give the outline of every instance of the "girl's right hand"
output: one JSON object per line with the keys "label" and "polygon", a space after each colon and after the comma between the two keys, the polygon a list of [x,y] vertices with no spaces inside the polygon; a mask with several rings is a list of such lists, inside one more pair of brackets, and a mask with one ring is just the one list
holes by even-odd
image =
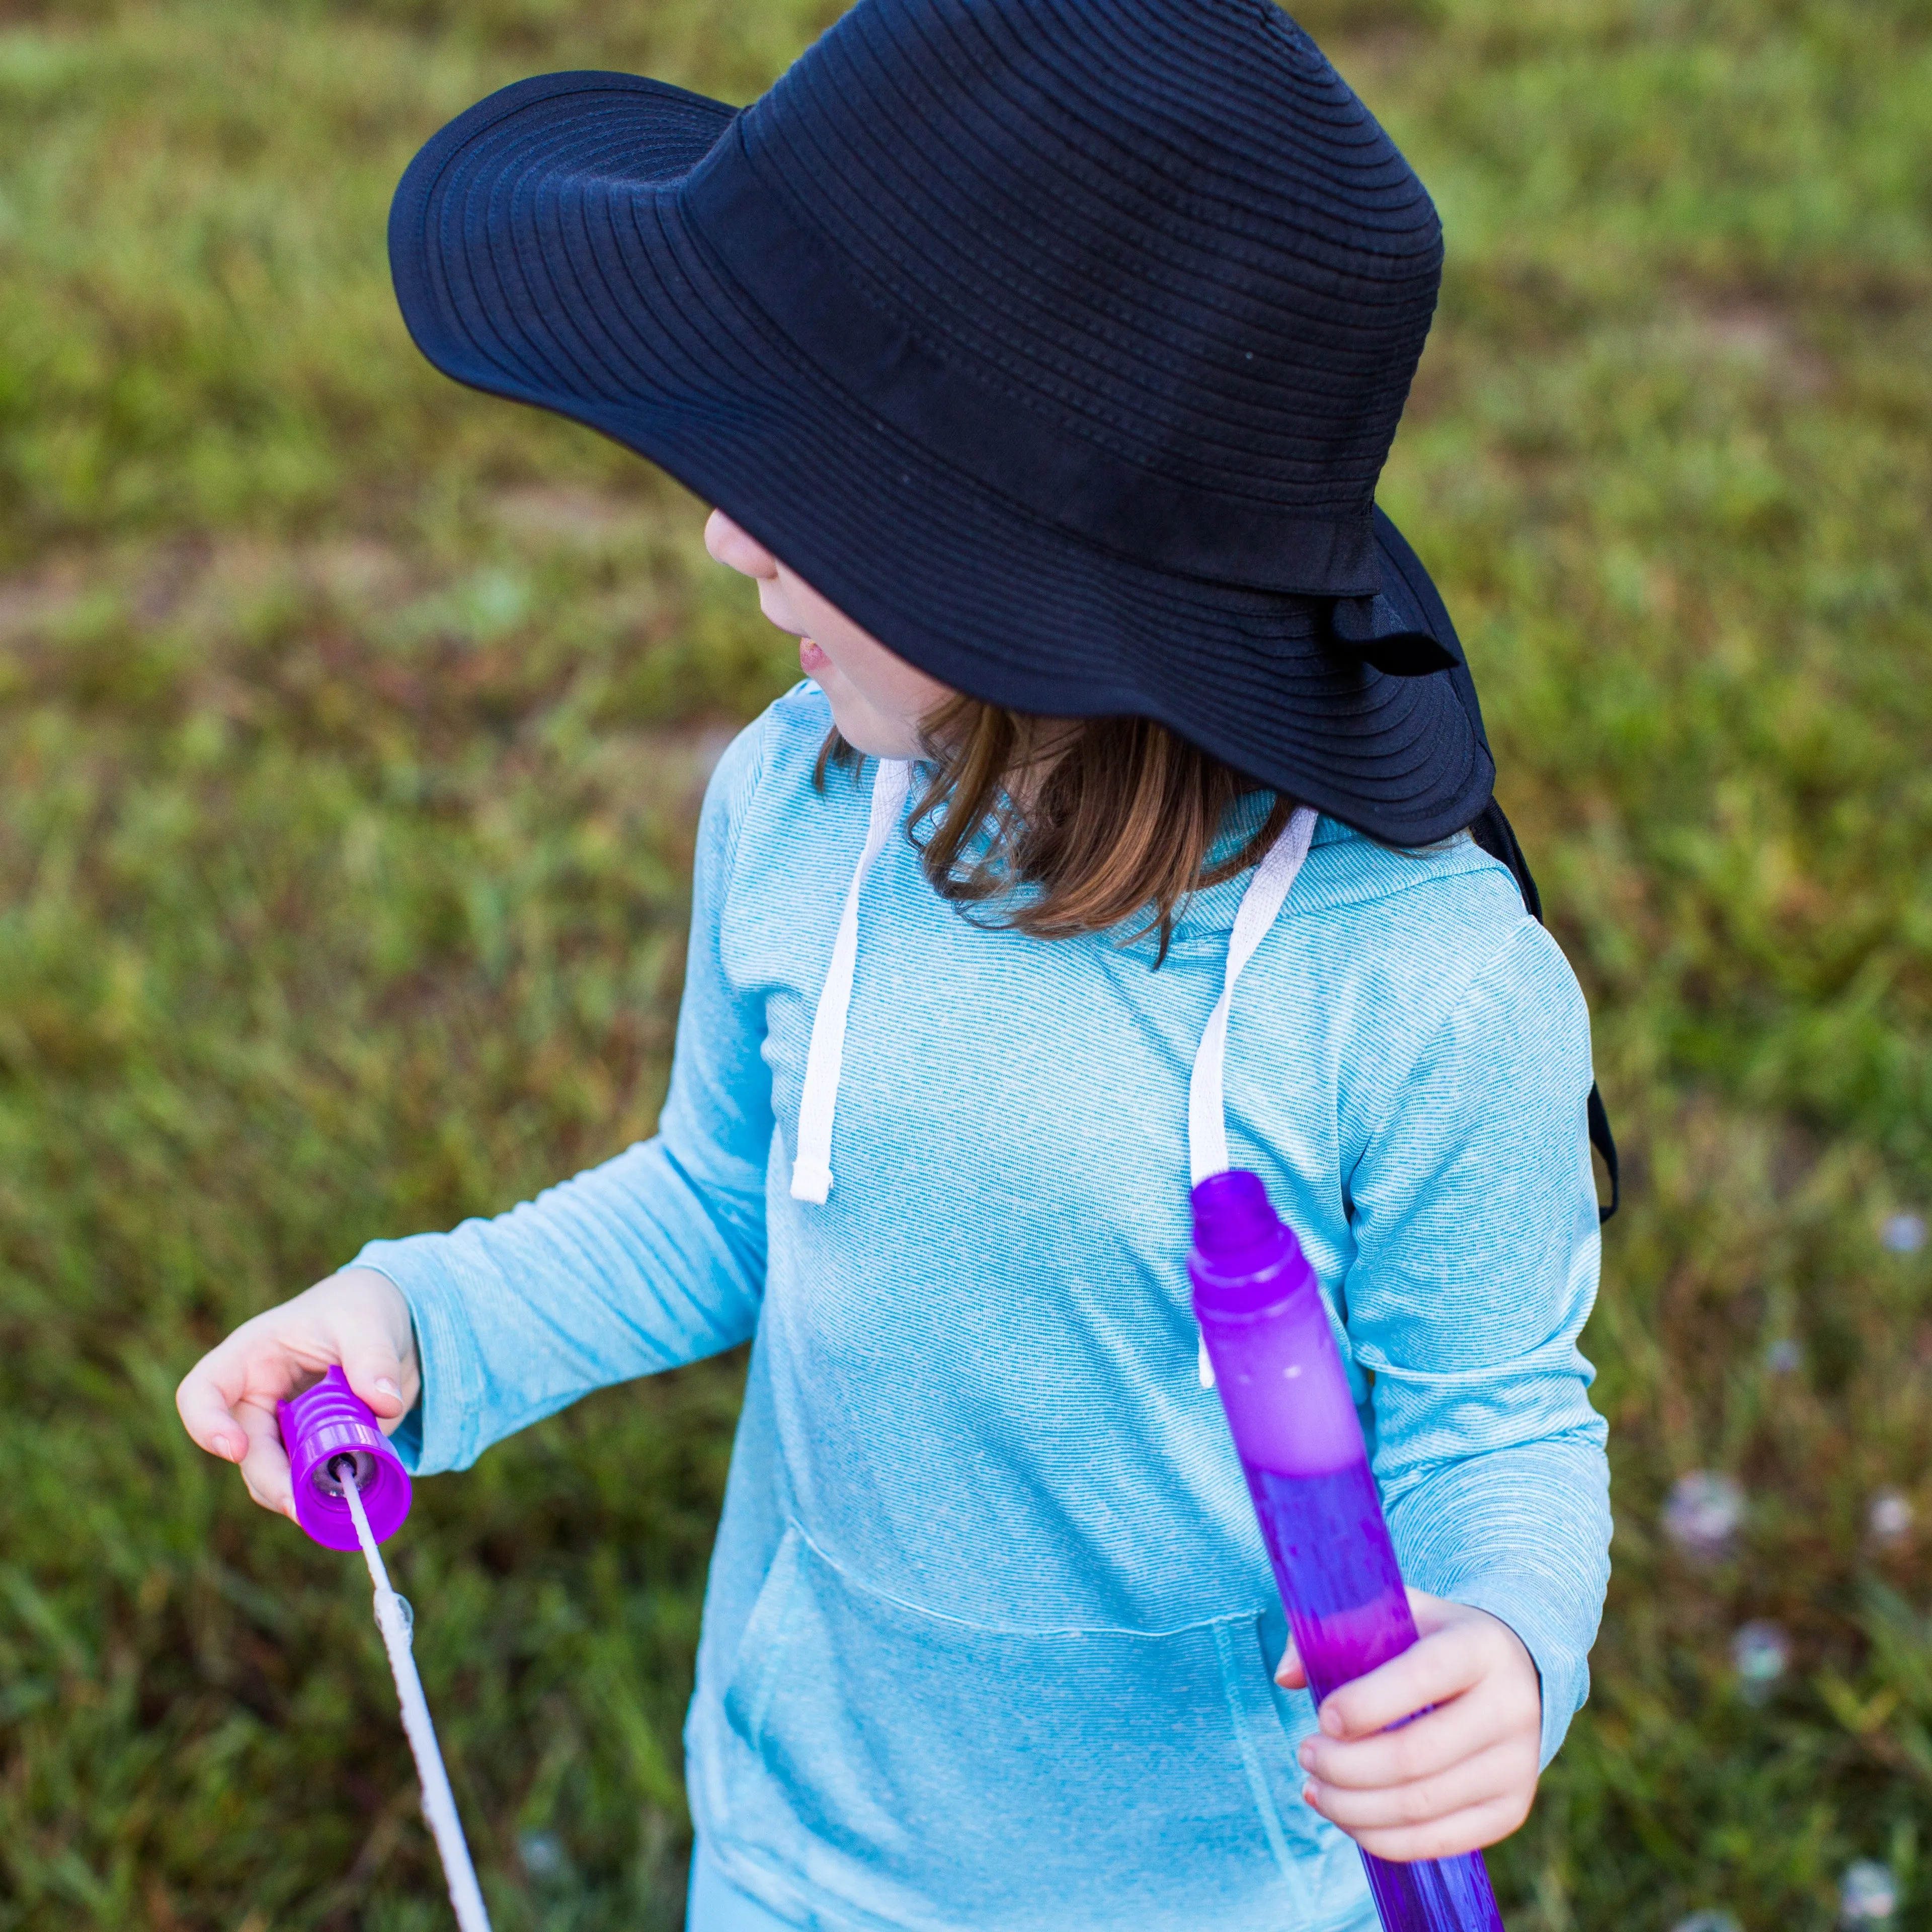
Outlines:
{"label": "girl's right hand", "polygon": [[239,1464],[249,1493],[257,1504],[294,1518],[290,1471],[277,1424],[274,1406],[313,1384],[331,1366],[340,1364],[354,1392],[372,1409],[386,1433],[392,1432],[419,1398],[420,1378],[408,1305],[392,1280],[374,1270],[350,1267],[243,1324],[199,1361],[177,1388],[177,1408],[188,1434],[202,1450]]}

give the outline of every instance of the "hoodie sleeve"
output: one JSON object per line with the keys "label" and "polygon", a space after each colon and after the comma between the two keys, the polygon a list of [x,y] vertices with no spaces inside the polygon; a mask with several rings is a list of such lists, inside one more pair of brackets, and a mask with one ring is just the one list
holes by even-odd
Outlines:
{"label": "hoodie sleeve", "polygon": [[1406,1579],[1429,1592],[1491,1611],[1518,1633],[1538,1666],[1543,1692],[1542,1762],[1552,1757],[1588,1690],[1588,1665],[1608,1578],[1610,1532],[1605,1426],[1586,1394],[1594,1372],[1575,1346],[1597,1291],[1600,1242],[1585,1112],[1592,1080],[1587,1012],[1566,962],[1542,928],[1525,918],[1464,990],[1426,1042],[1350,1178],[1356,1256],[1344,1285],[1346,1328],[1356,1363],[1373,1375],[1374,1466]]}
{"label": "hoodie sleeve", "polygon": [[668,1095],[656,1136],[494,1219],[466,1220],[452,1232],[369,1243],[356,1261],[389,1276],[409,1302],[423,1377],[423,1397],[395,1438],[419,1473],[466,1467],[489,1445],[602,1386],[721,1352],[750,1336],[758,1318],[766,1267],[765,1181],[773,1126],[759,1002],[734,994],[721,963],[720,931],[743,814],[758,778],[766,721],[760,719],[734,740],[711,778],[700,823],[687,970]]}

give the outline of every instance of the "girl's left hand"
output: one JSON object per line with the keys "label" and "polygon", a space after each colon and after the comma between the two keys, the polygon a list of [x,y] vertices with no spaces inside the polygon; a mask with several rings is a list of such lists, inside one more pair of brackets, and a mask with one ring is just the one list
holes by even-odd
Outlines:
{"label": "girl's left hand", "polygon": [[[1411,1589],[1407,1592],[1420,1636],[1408,1652],[1330,1694],[1320,1708],[1320,1731],[1303,1742],[1299,1760],[1309,1778],[1303,1797],[1372,1855],[1397,1862],[1451,1856],[1492,1844],[1517,1829],[1527,1817],[1538,1782],[1541,1725],[1540,1678],[1526,1646],[1507,1624],[1490,1613]],[[1292,1641],[1276,1672],[1276,1681],[1288,1688],[1305,1688],[1306,1680]],[[1420,1710],[1428,1713],[1394,1731],[1386,1728]]]}

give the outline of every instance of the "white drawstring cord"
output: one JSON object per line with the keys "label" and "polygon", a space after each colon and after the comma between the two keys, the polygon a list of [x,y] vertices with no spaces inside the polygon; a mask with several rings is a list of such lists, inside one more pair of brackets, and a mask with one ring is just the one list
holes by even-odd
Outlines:
{"label": "white drawstring cord", "polygon": [[375,1618],[386,1646],[399,1695],[403,1723],[418,1768],[424,1814],[440,1853],[452,1905],[460,1932],[490,1932],[490,1923],[449,1784],[412,1649],[412,1616],[393,1588],[371,1531],[353,1474],[345,1465],[339,1475],[374,1585]]}
{"label": "white drawstring cord", "polygon": [[823,1204],[834,1184],[830,1165],[832,1134],[842,1063],[843,1043],[856,970],[859,901],[866,878],[902,815],[912,770],[909,760],[879,760],[872,790],[868,834],[845,895],[830,963],[813,1022],[798,1120],[797,1145],[789,1193],[796,1199]]}
{"label": "white drawstring cord", "polygon": [[[844,1040],[856,973],[859,904],[865,880],[903,813],[912,769],[907,760],[880,760],[874,780],[867,837],[848,886],[830,965],[814,1018],[800,1102],[790,1194],[795,1199],[823,1204],[832,1190],[831,1142],[842,1070]],[[1227,1037],[1233,994],[1239,976],[1279,914],[1310,848],[1318,815],[1312,807],[1300,806],[1256,867],[1240,902],[1231,932],[1221,991],[1197,1049],[1190,1081],[1188,1124],[1190,1172],[1194,1184],[1228,1166],[1224,1089]],[[1202,1385],[1212,1387],[1213,1376],[1204,1341],[1198,1360]]]}
{"label": "white drawstring cord", "polygon": [[[1310,848],[1318,815],[1312,808],[1300,806],[1257,866],[1240,902],[1230,935],[1222,989],[1197,1049],[1190,1082],[1188,1126],[1191,1180],[1194,1184],[1228,1167],[1224,1087],[1228,1029],[1233,994],[1238,977],[1276,918]],[[1199,1356],[1199,1377],[1203,1388],[1213,1386],[1213,1373],[1203,1340]]]}

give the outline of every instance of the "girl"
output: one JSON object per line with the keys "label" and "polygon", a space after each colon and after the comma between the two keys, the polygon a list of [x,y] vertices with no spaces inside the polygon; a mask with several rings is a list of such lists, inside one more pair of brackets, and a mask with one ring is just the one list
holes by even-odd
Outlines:
{"label": "girl", "polygon": [[[687,1729],[698,1932],[787,1928],[1326,1931],[1375,1922],[1351,1840],[1394,1859],[1466,1850],[1513,1831],[1580,1701],[1607,1568],[1604,1440],[1576,1346],[1598,1274],[1587,1020],[1573,978],[1485,842],[1510,850],[1469,678],[1434,590],[1372,496],[1432,313],[1441,255],[1434,210],[1399,154],[1304,35],[1262,0],[865,0],[743,113],[646,80],[586,74],[523,82],[472,109],[412,164],[391,219],[398,288],[418,345],[459,379],[590,422],[667,466],[715,504],[706,541],[800,644],[801,683],[736,740],[706,796],[674,1076],[658,1136],[494,1221],[367,1247],[352,1266],[238,1329],[182,1385],[184,1421],[271,1508],[290,1508],[272,1405],[336,1361],[423,1472],[451,1468],[592,1388],[753,1342]],[[1232,1163],[1259,1171],[1321,1273],[1424,1634],[1412,1651],[1311,1708],[1214,1394],[1199,1382],[1184,1274],[1189,1176]]]}

